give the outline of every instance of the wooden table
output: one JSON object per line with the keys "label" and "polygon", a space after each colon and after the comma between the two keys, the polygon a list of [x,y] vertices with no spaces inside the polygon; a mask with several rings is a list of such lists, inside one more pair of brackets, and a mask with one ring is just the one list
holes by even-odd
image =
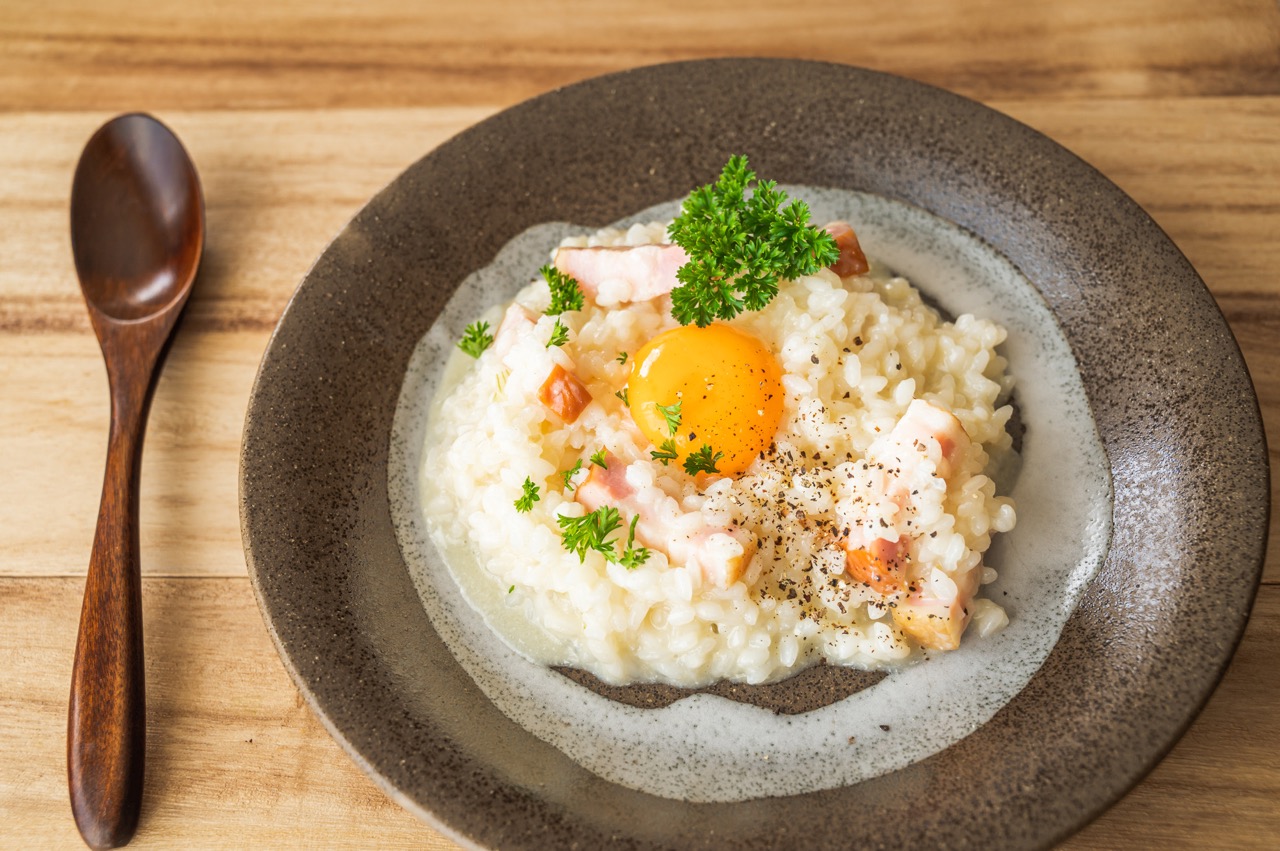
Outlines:
{"label": "wooden table", "polygon": [[[183,0],[20,0],[0,6],[0,585],[0,847],[76,847],[79,842],[67,805],[64,756],[65,713],[72,652],[104,461],[108,412],[105,375],[71,266],[67,221],[70,178],[82,144],[103,120],[120,111],[151,110],[178,131],[202,172],[208,208],[208,255],[154,401],[143,471],[142,526],[149,724],[148,781],[137,847],[453,847],[386,798],[336,745],[301,700],[271,645],[246,578],[237,513],[237,455],[248,392],[271,329],[312,259],[373,193],[424,152],[492,112],[550,88],[603,72],[670,59],[731,55],[807,57],[875,67],[950,88],[1015,116],[1068,146],[1117,182],[1154,216],[1197,267],[1225,312],[1252,372],[1273,446],[1280,442],[1280,12],[1272,0],[1075,0],[1056,3],[875,0],[782,13],[773,2],[555,2],[539,15],[492,0],[188,3]],[[1067,848],[1274,847],[1280,828],[1280,549],[1272,546],[1252,620],[1226,678],[1186,736],[1135,790],[1069,842]]]}

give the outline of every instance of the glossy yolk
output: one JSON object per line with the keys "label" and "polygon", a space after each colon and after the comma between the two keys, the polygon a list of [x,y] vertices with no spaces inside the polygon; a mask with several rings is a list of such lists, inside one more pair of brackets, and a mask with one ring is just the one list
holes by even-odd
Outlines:
{"label": "glossy yolk", "polygon": [[[632,416],[642,433],[657,447],[673,439],[679,456],[672,464],[682,465],[688,454],[708,445],[724,455],[716,465],[721,474],[740,475],[771,442],[780,424],[783,408],[780,366],[766,346],[757,338],[724,324],[712,324],[705,328],[689,326],[672,329],[652,339],[635,356],[627,395]],[[680,425],[673,436],[660,407],[680,402]]]}

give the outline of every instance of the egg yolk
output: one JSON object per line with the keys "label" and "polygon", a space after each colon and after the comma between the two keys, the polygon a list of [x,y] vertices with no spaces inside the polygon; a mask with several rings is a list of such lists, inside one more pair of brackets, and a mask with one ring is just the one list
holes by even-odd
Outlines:
{"label": "egg yolk", "polygon": [[[650,340],[635,356],[628,391],[630,412],[639,429],[657,448],[670,439],[677,449],[676,465],[705,445],[724,455],[716,464],[719,473],[741,475],[774,438],[783,414],[782,371],[773,355],[758,338],[724,324],[712,324],[704,328],[686,326],[667,331]],[[679,423],[673,434],[662,408],[679,403]]]}

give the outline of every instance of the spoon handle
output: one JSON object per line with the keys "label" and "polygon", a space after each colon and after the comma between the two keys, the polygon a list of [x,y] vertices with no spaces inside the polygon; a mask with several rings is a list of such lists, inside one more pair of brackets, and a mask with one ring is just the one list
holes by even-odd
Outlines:
{"label": "spoon handle", "polygon": [[68,718],[67,763],[72,810],[81,835],[91,848],[112,848],[127,844],[136,830],[142,797],[145,747],[145,693],[138,521],[138,500],[142,442],[154,363],[141,370],[108,370],[111,384],[111,426],[101,504],[87,576],[73,668]]}

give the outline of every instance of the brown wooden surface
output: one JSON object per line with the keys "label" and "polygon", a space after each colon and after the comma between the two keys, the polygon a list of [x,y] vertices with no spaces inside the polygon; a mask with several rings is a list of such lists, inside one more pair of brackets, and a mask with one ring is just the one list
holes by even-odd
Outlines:
{"label": "brown wooden surface", "polygon": [[[309,263],[363,202],[418,156],[496,109],[591,74],[657,61],[726,54],[823,58],[906,74],[975,97],[1047,133],[1098,167],[1152,213],[1201,272],[1235,332],[1256,383],[1276,466],[1280,443],[1280,10],[1271,0],[1018,2],[869,2],[783,13],[775,3],[555,2],[536,13],[490,0],[342,2],[21,1],[0,4],[0,457],[6,485],[0,493],[0,847],[77,847],[65,783],[65,713],[74,641],[105,457],[108,411],[105,373],[73,273],[67,228],[69,186],[80,147],[116,111],[153,110],[182,136],[205,181],[209,230],[205,265],[156,394],[144,454],[141,532],[149,713],[148,782],[136,847],[453,847],[393,803],[349,760],[303,704],[272,647],[246,580],[236,506],[237,452],[248,392],[271,329]],[[1274,847],[1280,819],[1280,559],[1272,545],[1252,622],[1224,682],[1186,736],[1136,789],[1065,845],[1070,848]]]}

